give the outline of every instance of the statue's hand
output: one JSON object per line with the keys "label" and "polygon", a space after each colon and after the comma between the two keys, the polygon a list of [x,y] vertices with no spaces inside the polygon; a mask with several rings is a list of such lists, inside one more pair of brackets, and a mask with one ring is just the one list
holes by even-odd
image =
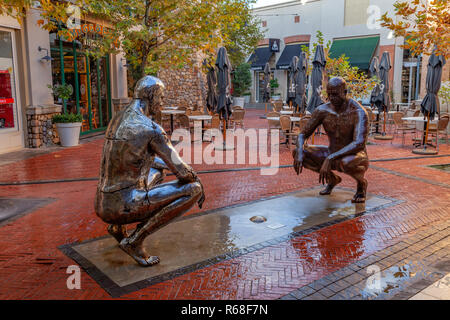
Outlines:
{"label": "statue's hand", "polygon": [[294,169],[298,176],[302,171],[303,167],[303,150],[299,150],[297,147],[293,152],[294,164]]}
{"label": "statue's hand", "polygon": [[326,158],[321,167],[319,175],[319,183],[325,184],[325,183],[329,184],[331,181],[332,180],[331,175],[331,162],[329,158]]}

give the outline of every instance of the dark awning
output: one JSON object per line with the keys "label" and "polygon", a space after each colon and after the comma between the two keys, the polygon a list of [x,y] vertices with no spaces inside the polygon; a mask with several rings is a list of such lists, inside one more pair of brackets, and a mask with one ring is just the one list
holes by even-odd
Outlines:
{"label": "dark awning", "polygon": [[270,49],[269,47],[260,47],[255,50],[255,51],[250,57],[247,62],[251,64],[251,69],[254,70],[263,70],[265,66],[265,65],[269,60],[271,57],[273,53]]}
{"label": "dark awning", "polygon": [[377,47],[379,43],[380,37],[378,36],[373,36],[369,37],[361,38],[346,39],[342,39],[334,40],[330,50],[330,58],[337,58],[344,54],[349,58],[349,62],[351,66],[355,66],[363,70],[368,70],[373,56]]}
{"label": "dark awning", "polygon": [[288,69],[293,57],[295,56],[299,57],[302,51],[302,47],[305,46],[309,48],[309,43],[301,43],[299,44],[294,44],[286,45],[280,57],[277,62],[276,67],[276,69]]}

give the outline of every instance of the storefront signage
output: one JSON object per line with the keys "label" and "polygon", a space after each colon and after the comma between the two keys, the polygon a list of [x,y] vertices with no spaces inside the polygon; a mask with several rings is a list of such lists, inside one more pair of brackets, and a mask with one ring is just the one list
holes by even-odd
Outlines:
{"label": "storefront signage", "polygon": [[8,98],[4,99],[0,99],[0,104],[13,104],[14,102],[14,98]]}
{"label": "storefront signage", "polygon": [[279,52],[280,50],[280,39],[269,39],[269,47],[271,52]]}
{"label": "storefront signage", "polygon": [[[84,41],[83,45],[88,45],[94,41],[98,40],[99,35],[101,37],[112,38],[113,36],[110,30],[102,25],[89,23],[80,24],[80,28],[76,29],[68,29],[68,41],[72,42],[76,39]],[[113,45],[117,48],[119,45],[119,38],[115,38],[113,41]]]}

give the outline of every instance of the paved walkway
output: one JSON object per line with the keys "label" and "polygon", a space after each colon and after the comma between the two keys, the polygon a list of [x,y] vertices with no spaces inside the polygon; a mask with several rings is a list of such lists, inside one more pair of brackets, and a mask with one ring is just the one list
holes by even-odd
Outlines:
{"label": "paved walkway", "polygon": [[[331,224],[319,226],[253,247],[238,254],[220,257],[200,267],[185,270],[153,284],[134,288],[127,293],[115,296],[120,299],[406,299],[429,296],[436,297],[436,293],[427,288],[446,277],[450,271],[450,173],[428,167],[433,164],[450,164],[450,146],[441,145],[439,157],[419,157],[411,153],[412,146],[402,146],[400,137],[392,143],[375,141],[367,147],[372,166],[367,173],[370,194],[395,199],[395,204]],[[96,217],[93,207],[103,141],[100,135],[76,147],[60,148],[38,155],[24,156],[19,153],[0,156],[0,194],[2,199],[21,199],[20,213],[0,223],[0,299],[111,299],[112,295],[84,269],[81,273],[81,289],[70,290],[67,286],[67,267],[76,263],[61,250],[61,246],[92,240],[106,235],[105,224]],[[194,165],[204,184],[207,198],[202,210],[196,207],[184,217],[196,217],[211,211],[296,191],[306,190],[317,186],[318,175],[305,169],[300,178],[293,173],[291,152],[286,146],[280,145],[280,169],[276,176],[262,176],[255,168],[266,165],[260,162],[251,165],[235,164]],[[245,121],[246,128],[265,128],[261,110],[248,110]],[[354,188],[354,181],[343,175],[342,188]],[[318,137],[316,143],[327,143],[323,137]],[[257,152],[249,146],[246,153]],[[447,285],[447,281],[440,281],[440,285]]]}

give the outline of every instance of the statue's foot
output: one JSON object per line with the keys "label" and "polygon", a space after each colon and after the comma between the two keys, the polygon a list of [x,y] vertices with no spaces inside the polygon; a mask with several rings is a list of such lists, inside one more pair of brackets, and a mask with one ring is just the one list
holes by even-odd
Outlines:
{"label": "statue's foot", "polygon": [[123,225],[114,225],[112,224],[108,226],[107,230],[111,236],[112,235],[119,243],[125,238],[128,237],[128,234],[125,226]]}
{"label": "statue's foot", "polygon": [[144,248],[143,248],[141,244],[137,245],[129,243],[127,237],[120,242],[119,247],[133,258],[138,264],[142,266],[147,267],[154,265],[160,262],[160,258],[156,256],[152,256],[148,255]]}
{"label": "statue's foot", "polygon": [[352,200],[352,203],[364,203],[366,200],[366,192],[368,183],[366,179],[363,179],[362,181],[358,183],[357,191],[356,192]]}
{"label": "statue's foot", "polygon": [[363,193],[357,192],[354,196],[352,200],[352,203],[364,203],[366,200],[366,196],[365,192]]}
{"label": "statue's foot", "polygon": [[335,186],[339,184],[342,180],[339,176],[336,175],[336,181],[327,185],[323,190],[318,193],[321,195],[330,195]]}

